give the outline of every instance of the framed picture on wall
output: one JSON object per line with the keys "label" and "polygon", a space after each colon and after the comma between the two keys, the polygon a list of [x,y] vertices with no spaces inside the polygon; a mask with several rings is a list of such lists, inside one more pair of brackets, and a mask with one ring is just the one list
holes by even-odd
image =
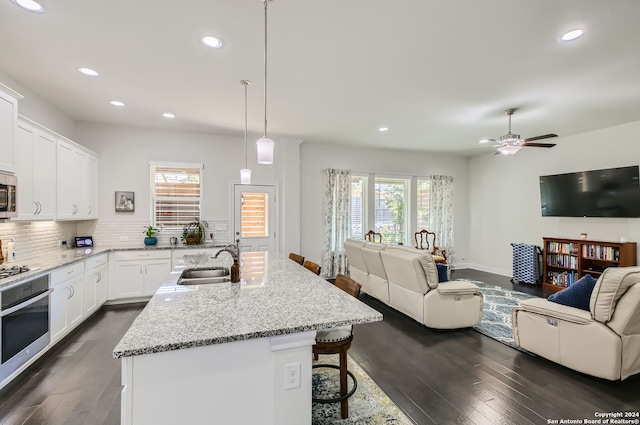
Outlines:
{"label": "framed picture on wall", "polygon": [[134,196],[134,192],[124,191],[115,191],[115,212],[133,212],[135,208]]}

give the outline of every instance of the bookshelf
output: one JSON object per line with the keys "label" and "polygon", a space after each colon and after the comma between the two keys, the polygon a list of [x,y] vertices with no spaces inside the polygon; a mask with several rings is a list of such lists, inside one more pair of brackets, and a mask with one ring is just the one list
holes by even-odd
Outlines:
{"label": "bookshelf", "polygon": [[543,242],[543,292],[548,293],[557,292],[587,274],[591,274],[596,280],[607,267],[630,266],[637,265],[637,246],[635,242],[608,242],[577,239],[565,239],[544,237]]}

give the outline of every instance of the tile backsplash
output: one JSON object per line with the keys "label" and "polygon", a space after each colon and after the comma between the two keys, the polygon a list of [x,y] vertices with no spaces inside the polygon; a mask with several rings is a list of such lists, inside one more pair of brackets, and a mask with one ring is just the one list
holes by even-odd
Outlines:
{"label": "tile backsplash", "polygon": [[71,241],[76,235],[76,223],[69,222],[37,221],[32,222],[10,222],[0,223],[0,239],[2,242],[3,254],[7,248],[7,244],[12,238],[14,242],[15,258],[15,264],[20,264],[27,261],[29,258],[50,253],[51,250],[58,249],[58,243],[62,240]]}
{"label": "tile backsplash", "polygon": [[[4,253],[10,240],[14,240],[15,264],[27,263],[29,258],[47,254],[54,250],[59,249],[59,241],[63,240],[71,244],[76,236],[93,236],[95,246],[110,247],[120,247],[127,248],[144,246],[145,230],[149,222],[145,220],[95,220],[91,221],[67,222],[44,221],[24,222],[0,222],[0,239]],[[227,244],[231,239],[231,226],[228,220],[208,220],[209,226],[209,233],[213,234],[213,242],[217,244]],[[156,235],[159,245],[169,245],[169,238],[173,236],[180,237],[181,230],[161,230]],[[206,240],[211,240],[209,234]]]}

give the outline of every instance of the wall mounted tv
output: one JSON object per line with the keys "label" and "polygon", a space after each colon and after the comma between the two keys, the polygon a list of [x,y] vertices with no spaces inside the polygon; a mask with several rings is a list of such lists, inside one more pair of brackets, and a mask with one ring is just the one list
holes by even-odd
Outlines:
{"label": "wall mounted tv", "polygon": [[541,206],[542,216],[577,217],[640,217],[640,182],[638,165],[626,167],[587,171],[564,174],[541,176],[540,181]]}

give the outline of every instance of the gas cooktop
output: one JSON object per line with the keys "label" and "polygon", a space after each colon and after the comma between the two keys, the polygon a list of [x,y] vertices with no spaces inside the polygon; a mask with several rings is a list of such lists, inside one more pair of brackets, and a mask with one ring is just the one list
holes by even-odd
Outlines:
{"label": "gas cooktop", "polygon": [[1,279],[13,276],[22,273],[32,270],[26,265],[15,265],[13,266],[6,266],[0,267],[0,279]]}

